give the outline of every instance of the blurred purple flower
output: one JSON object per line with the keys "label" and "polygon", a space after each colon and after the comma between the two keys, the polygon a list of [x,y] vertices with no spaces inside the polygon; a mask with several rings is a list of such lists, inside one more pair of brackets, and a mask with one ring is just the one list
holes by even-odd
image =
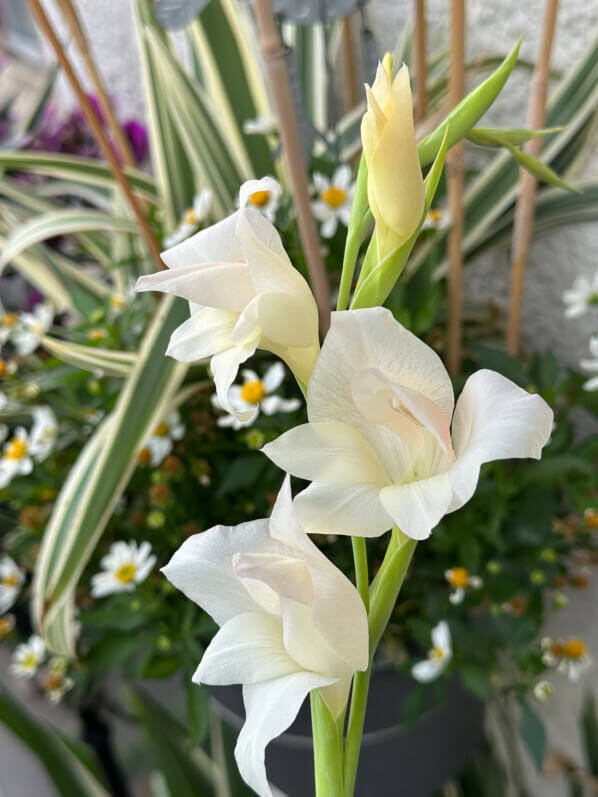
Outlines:
{"label": "blurred purple flower", "polygon": [[141,122],[135,119],[131,119],[123,124],[123,131],[128,138],[136,160],[137,164],[141,164],[146,159],[148,152],[148,137],[145,125]]}
{"label": "blurred purple flower", "polygon": [[29,294],[27,298],[25,309],[26,312],[32,312],[36,305],[44,300],[44,295],[34,288]]}
{"label": "blurred purple flower", "polygon": [[[105,117],[99,100],[93,94],[86,94],[87,98],[91,105],[95,113],[102,125],[105,125]],[[84,115],[81,109],[78,107],[73,112],[73,117],[77,123],[84,127],[87,127],[87,123]]]}

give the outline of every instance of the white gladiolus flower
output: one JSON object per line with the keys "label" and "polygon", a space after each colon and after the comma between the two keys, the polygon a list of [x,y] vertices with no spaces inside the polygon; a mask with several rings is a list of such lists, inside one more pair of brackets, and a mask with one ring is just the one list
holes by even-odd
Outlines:
{"label": "white gladiolus flower", "polygon": [[567,305],[565,311],[565,317],[572,318],[581,316],[587,312],[591,307],[598,309],[598,271],[592,279],[582,276],[576,278],[571,288],[567,290],[563,293],[563,302]]}
{"label": "white gladiolus flower", "polygon": [[228,401],[228,391],[236,376],[239,366],[259,348],[267,349],[284,360],[299,380],[306,385],[319,351],[317,307],[307,283],[293,267],[274,227],[257,211],[247,206],[216,224],[197,233],[190,239],[163,253],[162,257],[169,270],[138,278],[136,290],[161,291],[188,299],[191,307],[191,317],[173,332],[167,353],[179,361],[188,362],[211,358],[211,367],[220,401],[227,411],[238,415],[240,420],[246,420],[254,411],[237,414]]}
{"label": "white gladiolus flower", "polygon": [[162,462],[172,451],[174,441],[184,438],[185,428],[182,422],[178,411],[172,411],[167,418],[158,425],[149,439],[146,444],[145,449],[149,451],[149,458],[150,464],[154,467],[159,466]]}
{"label": "white gladiolus flower", "polygon": [[412,669],[412,676],[418,681],[424,683],[430,682],[438,678],[444,671],[448,665],[452,657],[452,650],[450,630],[446,621],[441,621],[433,628],[431,633],[432,641],[432,646],[426,659],[414,665]]}
{"label": "white gladiolus flower", "polygon": [[309,383],[307,404],[309,423],[293,428],[262,449],[283,470],[314,482],[295,499],[299,519],[309,533],[335,533],[370,537],[379,535],[396,525],[412,539],[425,539],[444,515],[463,506],[473,496],[483,462],[516,457],[539,457],[552,427],[553,413],[541,397],[526,392],[498,373],[484,369],[469,377],[453,411],[454,397],[451,381],[437,353],[398,323],[389,311],[379,307],[333,313],[331,326]]}
{"label": "white gladiolus flower", "polygon": [[43,641],[38,635],[32,635],[26,643],[22,643],[17,646],[13,655],[9,670],[14,676],[32,679],[46,656],[46,649]]}
{"label": "white gladiolus flower", "polygon": [[[248,369],[242,371],[243,385],[232,385],[229,390],[228,397],[230,404],[239,413],[253,410],[253,414],[247,421],[240,421],[235,415],[227,414],[218,418],[217,425],[224,427],[231,427],[236,430],[251,425],[258,416],[260,411],[267,415],[292,412],[301,406],[301,401],[297,399],[285,399],[272,393],[283,383],[285,372],[283,364],[278,361],[268,369],[262,380],[255,371]],[[211,401],[214,407],[218,409],[223,409],[217,395],[213,394]]]}
{"label": "white gladiolus flower", "polygon": [[355,185],[351,180],[351,169],[349,165],[343,164],[336,169],[331,180],[317,171],[313,176],[313,181],[318,197],[312,204],[312,211],[316,219],[321,222],[321,235],[325,238],[331,238],[335,235],[339,220],[344,226],[348,226]]}
{"label": "white gladiolus flower", "polygon": [[0,559],[0,615],[5,613],[15,603],[24,581],[24,573],[14,561],[14,560],[7,555],[3,555]]}
{"label": "white gladiolus flower", "polygon": [[282,193],[282,189],[278,181],[271,177],[267,176],[263,178],[248,180],[241,186],[239,194],[239,203],[240,207],[248,206],[262,213],[270,222],[274,222],[276,211],[277,211]]}
{"label": "white gladiolus flower", "polygon": [[210,210],[212,199],[212,193],[210,188],[203,188],[199,194],[194,197],[193,205],[185,212],[178,227],[174,230],[172,234],[164,239],[164,245],[168,248],[173,247],[190,237],[197,229],[198,225],[206,219]]}
{"label": "white gladiolus flower", "polygon": [[93,576],[91,580],[91,593],[94,598],[104,597],[110,594],[133,591],[137,585],[144,581],[152,570],[156,562],[156,556],[151,554],[151,545],[146,540],[139,545],[134,541],[129,542],[119,541],[111,545],[109,552],[100,562],[103,571]]}
{"label": "white gladiolus flower", "polygon": [[344,710],[353,673],[368,666],[368,633],[366,612],[358,592],[344,575],[316,548],[296,520],[287,476],[269,519],[257,520],[234,527],[217,526],[186,540],[163,571],[169,580],[213,617],[221,628],[208,647],[193,678],[194,682],[218,685],[242,683],[246,717],[234,753],[243,779],[262,797],[272,797],[265,773],[265,746],[289,727],[308,693],[317,688],[335,718]]}
{"label": "white gladiolus flower", "polygon": [[[592,373],[598,371],[598,334],[592,336],[589,343],[589,348],[593,359],[582,360],[580,364],[583,369]],[[588,381],[584,383],[583,388],[588,391],[598,390],[598,373],[596,375],[591,377]]]}
{"label": "white gladiolus flower", "polygon": [[248,135],[254,134],[261,135],[269,135],[277,131],[277,122],[272,116],[265,114],[260,114],[253,119],[246,119],[243,123],[243,132]]}
{"label": "white gladiolus flower", "polygon": [[21,313],[11,335],[11,342],[13,343],[18,354],[24,356],[32,353],[37,349],[40,344],[41,337],[50,329],[54,320],[55,311],[52,303],[38,303],[32,313]]}
{"label": "white gladiolus flower", "polygon": [[465,597],[466,590],[469,586],[474,589],[480,589],[483,585],[483,580],[478,576],[470,575],[466,569],[462,567],[456,567],[445,571],[445,577],[449,584],[453,587],[453,591],[449,597],[450,602],[455,605],[461,604]]}

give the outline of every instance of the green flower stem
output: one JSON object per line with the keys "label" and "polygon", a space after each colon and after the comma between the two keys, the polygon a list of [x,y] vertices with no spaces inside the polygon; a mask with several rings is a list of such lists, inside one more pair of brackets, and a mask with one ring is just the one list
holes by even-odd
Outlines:
{"label": "green flower stem", "polygon": [[369,579],[367,555],[366,542],[364,537],[351,537],[352,545],[357,589],[364,603],[366,612],[369,612]]}
{"label": "green flower stem", "polygon": [[367,164],[362,153],[357,175],[345,246],[337,306],[337,310],[346,310],[352,282],[360,247],[369,232],[373,219],[368,203],[367,192]]}
{"label": "green flower stem", "polygon": [[342,734],[344,713],[337,723],[316,689],[310,693],[314,755],[314,762],[316,797],[341,797],[343,793],[343,754]]}
{"label": "green flower stem", "polygon": [[345,748],[343,773],[344,781],[344,797],[353,797],[355,782],[363,732],[373,657],[394,608],[417,542],[408,538],[395,527],[391,537],[384,560],[370,591],[369,626],[370,648],[370,663],[367,671],[356,673],[354,677],[351,704]]}

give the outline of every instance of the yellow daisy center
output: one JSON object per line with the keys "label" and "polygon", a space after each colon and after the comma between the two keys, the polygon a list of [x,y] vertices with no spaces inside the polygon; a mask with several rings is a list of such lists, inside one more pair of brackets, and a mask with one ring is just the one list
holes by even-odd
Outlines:
{"label": "yellow daisy center", "polygon": [[88,334],[88,338],[95,341],[100,340],[104,338],[105,334],[104,330],[99,328],[89,330]]}
{"label": "yellow daisy center", "polygon": [[445,658],[445,653],[443,649],[438,646],[434,646],[429,653],[429,658],[433,660],[441,660]]}
{"label": "yellow daisy center", "polygon": [[256,380],[247,382],[242,386],[240,394],[242,399],[249,404],[257,404],[265,397],[266,393],[262,380]]}
{"label": "yellow daisy center", "polygon": [[49,692],[57,690],[62,686],[63,680],[62,675],[55,673],[49,673],[46,677],[44,682],[44,686],[45,690]]}
{"label": "yellow daisy center", "polygon": [[17,315],[14,313],[8,313],[3,316],[2,321],[2,325],[8,327],[14,326],[17,320]]}
{"label": "yellow daisy center", "polygon": [[21,438],[13,438],[8,444],[4,452],[4,456],[9,459],[13,459],[15,460],[22,459],[25,455],[27,451],[27,442]]}
{"label": "yellow daisy center", "polygon": [[126,301],[121,295],[115,294],[110,297],[110,303],[113,308],[118,309],[123,309],[126,305]]}
{"label": "yellow daisy center", "polygon": [[194,225],[198,223],[197,215],[194,208],[189,208],[185,213],[183,217],[183,222],[186,224],[190,224]]}
{"label": "yellow daisy center", "polygon": [[27,670],[34,669],[37,665],[37,658],[34,652],[30,651],[30,652],[26,653],[22,661],[22,667]]}
{"label": "yellow daisy center", "polygon": [[437,223],[441,221],[443,217],[443,211],[436,209],[428,211],[427,216],[428,220],[433,223]]}
{"label": "yellow daisy center", "polygon": [[122,565],[115,571],[115,578],[122,583],[130,583],[134,578],[136,574],[137,570],[137,566],[133,562],[129,562]]}
{"label": "yellow daisy center", "polygon": [[156,428],[154,432],[154,436],[160,437],[164,437],[168,436],[169,432],[169,426],[167,422],[163,420]]}
{"label": "yellow daisy center", "polygon": [[15,587],[17,584],[17,579],[16,574],[12,573],[3,577],[2,581],[2,585],[9,588]]}
{"label": "yellow daisy center", "polygon": [[461,567],[457,567],[452,569],[449,574],[449,581],[451,585],[455,588],[465,588],[468,583],[468,573],[467,569]]}
{"label": "yellow daisy center", "polygon": [[6,635],[12,631],[14,627],[14,618],[10,615],[0,619],[0,638]]}
{"label": "yellow daisy center", "polygon": [[4,360],[0,358],[0,378],[5,376],[6,372],[6,364]]}
{"label": "yellow daisy center", "polygon": [[579,660],[586,654],[586,644],[580,639],[572,636],[565,644],[565,656],[572,660]]}
{"label": "yellow daisy center", "polygon": [[260,190],[253,193],[249,196],[249,203],[257,207],[264,207],[268,203],[270,196],[270,192],[267,190]]}
{"label": "yellow daisy center", "polygon": [[337,186],[332,185],[322,193],[322,200],[332,208],[337,208],[343,205],[348,196],[347,191]]}

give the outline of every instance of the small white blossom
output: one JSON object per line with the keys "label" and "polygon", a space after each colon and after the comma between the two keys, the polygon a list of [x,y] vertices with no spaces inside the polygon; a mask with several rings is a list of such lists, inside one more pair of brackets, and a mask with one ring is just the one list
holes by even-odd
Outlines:
{"label": "small white blossom", "polygon": [[0,614],[4,614],[15,603],[24,581],[24,573],[14,561],[14,560],[7,555],[3,555],[0,559]]}
{"label": "small white blossom", "polygon": [[563,302],[567,305],[565,311],[565,317],[572,318],[581,316],[586,313],[590,307],[598,308],[598,271],[592,279],[582,276],[576,278],[571,288],[567,290],[563,293]]}
{"label": "small white blossom", "polygon": [[258,114],[258,116],[253,119],[246,119],[243,123],[243,132],[248,135],[254,134],[259,135],[269,135],[277,131],[277,122],[273,117],[267,114]]}
{"label": "small white blossom", "polygon": [[449,584],[453,587],[453,591],[449,597],[450,602],[456,605],[461,604],[465,597],[466,588],[480,589],[483,585],[483,580],[478,576],[470,575],[466,569],[462,567],[457,567],[445,571],[445,577]]}
{"label": "small white blossom", "polygon": [[244,182],[239,191],[239,206],[242,207],[248,206],[258,211],[267,218],[270,222],[274,222],[275,217],[280,201],[282,193],[282,189],[278,181],[269,176],[259,179],[254,179]]}
{"label": "small white blossom", "polygon": [[23,313],[19,314],[17,322],[13,330],[10,338],[18,354],[22,356],[28,355],[34,352],[40,344],[41,337],[50,329],[54,320],[55,311],[54,306],[50,303],[46,302],[37,304],[32,313]]}
{"label": "small white blossom", "polygon": [[[246,421],[241,421],[234,415],[228,413],[218,418],[217,424],[222,427],[231,427],[236,430],[249,426],[253,423],[258,416],[260,411],[267,415],[292,412],[300,407],[301,403],[300,399],[285,399],[272,393],[283,383],[285,375],[284,366],[279,362],[275,362],[265,373],[262,380],[254,370],[246,369],[242,371],[243,385],[232,385],[228,393],[228,401],[236,412],[253,411],[253,415]],[[224,409],[215,393],[211,399],[213,406],[218,409]]]}
{"label": "small white blossom", "polygon": [[[593,359],[582,360],[580,364],[583,369],[592,373],[598,371],[598,334],[594,334],[590,340],[589,345],[590,352]],[[583,388],[588,391],[598,390],[598,373],[594,376],[591,376],[589,380],[583,384]]]}
{"label": "small white blossom", "polygon": [[452,648],[450,630],[446,621],[441,621],[433,628],[431,634],[433,647],[429,650],[427,659],[414,665],[412,669],[412,676],[419,682],[426,683],[437,679],[444,671],[448,665],[452,657]]}
{"label": "small white blossom", "polygon": [[537,700],[541,702],[545,702],[549,699],[554,696],[554,687],[547,680],[543,680],[536,683],[533,689],[533,693]]}
{"label": "small white blossom", "polygon": [[421,229],[424,230],[429,229],[442,230],[448,228],[450,225],[450,216],[447,210],[437,208],[435,209],[430,209],[426,215]]}
{"label": "small white blossom", "polygon": [[170,236],[168,236],[163,240],[164,247],[168,249],[182,242],[192,235],[197,229],[200,223],[206,219],[210,210],[212,199],[212,193],[210,188],[204,188],[199,194],[195,196],[192,207],[187,210],[184,214],[179,225]]}
{"label": "small white blossom", "polygon": [[133,591],[137,585],[145,580],[152,570],[156,562],[156,556],[151,554],[151,546],[149,542],[145,541],[138,546],[135,541],[128,542],[120,541],[112,544],[109,552],[100,562],[102,570],[91,578],[91,593],[93,597],[97,598],[116,593]]}
{"label": "small white blossom", "polygon": [[55,444],[58,432],[58,422],[54,413],[48,406],[39,406],[32,409],[33,424],[29,436],[29,450],[35,461],[40,462],[44,461],[49,455],[53,449]]}
{"label": "small white blossom", "polygon": [[543,662],[547,667],[554,668],[566,674],[571,682],[577,682],[581,674],[592,665],[592,661],[584,641],[576,637],[571,637],[566,640],[555,640],[547,637],[542,640]]}
{"label": "small white blossom", "polygon": [[30,455],[29,448],[29,437],[27,431],[24,427],[18,427],[13,436],[4,446],[2,454],[0,458],[0,488],[6,487],[16,475],[26,475],[32,472],[33,466],[33,460]]}
{"label": "small white blossom", "polygon": [[74,682],[71,678],[67,676],[68,664],[67,660],[61,657],[55,657],[50,660],[48,671],[43,683],[46,696],[52,704],[56,704],[60,702],[66,693],[72,689]]}
{"label": "small white blossom", "polygon": [[38,635],[32,635],[26,643],[22,643],[17,646],[13,655],[9,670],[15,677],[21,677],[30,679],[34,677],[46,654],[46,649],[43,641]]}
{"label": "small white blossom", "polygon": [[343,164],[336,169],[331,180],[317,171],[313,176],[313,181],[318,197],[312,204],[312,211],[316,219],[321,222],[321,235],[325,238],[331,238],[335,235],[339,220],[344,226],[348,226],[355,184],[351,182],[351,169],[349,165]]}
{"label": "small white blossom", "polygon": [[158,425],[149,439],[145,447],[150,453],[150,464],[154,467],[159,466],[166,457],[171,453],[174,441],[182,439],[185,432],[185,428],[181,421],[180,415],[178,411],[172,411],[167,418]]}
{"label": "small white blossom", "polygon": [[135,297],[134,280],[130,280],[124,293],[116,291],[111,294],[109,299],[111,312],[113,316],[119,315],[122,312],[131,304]]}
{"label": "small white blossom", "polygon": [[5,313],[0,317],[0,346],[3,346],[11,337],[15,329],[18,322],[18,314],[11,312]]}

